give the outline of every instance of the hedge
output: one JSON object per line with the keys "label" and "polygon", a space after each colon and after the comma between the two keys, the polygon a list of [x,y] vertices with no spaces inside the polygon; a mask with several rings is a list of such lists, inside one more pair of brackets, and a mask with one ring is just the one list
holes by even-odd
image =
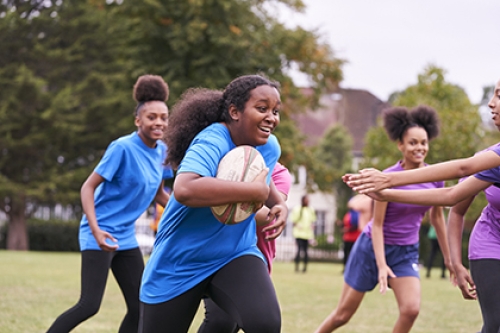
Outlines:
{"label": "hedge", "polygon": [[[27,221],[27,225],[29,244],[29,249],[35,251],[47,251],[78,252],[79,250],[78,234],[80,221],[47,220],[30,219]],[[4,225],[0,231],[0,248],[5,249],[6,247],[6,239],[7,227]]]}

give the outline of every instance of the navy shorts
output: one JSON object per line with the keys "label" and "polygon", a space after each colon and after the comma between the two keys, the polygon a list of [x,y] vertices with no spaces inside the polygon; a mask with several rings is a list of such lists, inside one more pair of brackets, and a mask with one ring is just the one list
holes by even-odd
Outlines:
{"label": "navy shorts", "polygon": [[[365,233],[361,233],[354,245],[351,251],[344,273],[344,279],[347,284],[354,289],[360,292],[365,292],[373,290],[378,283],[378,269],[373,248],[372,241]],[[397,277],[404,277],[413,276],[419,278],[419,267],[418,263],[419,255],[419,243],[411,245],[389,245],[385,244],[385,255],[387,264]]]}

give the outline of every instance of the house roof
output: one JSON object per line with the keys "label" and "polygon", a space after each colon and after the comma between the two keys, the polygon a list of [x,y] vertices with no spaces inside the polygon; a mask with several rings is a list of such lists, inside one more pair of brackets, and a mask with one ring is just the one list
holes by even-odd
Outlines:
{"label": "house roof", "polygon": [[[390,106],[390,104],[381,100],[366,90],[340,88],[337,92],[322,95],[320,99],[320,107],[315,110],[308,110],[304,113],[294,115],[293,117],[302,133],[307,136],[306,145],[316,145],[327,129],[336,124],[340,124],[346,127],[353,139],[353,151],[355,155],[360,155],[364,145],[364,138],[366,133],[369,129],[377,124],[377,117],[381,114],[382,110]],[[305,89],[304,94],[310,93]]]}

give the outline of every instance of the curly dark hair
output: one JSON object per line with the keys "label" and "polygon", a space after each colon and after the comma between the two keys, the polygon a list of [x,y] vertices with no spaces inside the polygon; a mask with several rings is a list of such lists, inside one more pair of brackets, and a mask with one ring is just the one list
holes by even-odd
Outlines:
{"label": "curly dark hair", "polygon": [[439,119],[437,113],[432,107],[421,105],[409,110],[405,107],[395,107],[384,110],[383,115],[384,127],[390,139],[394,141],[402,141],[407,130],[413,127],[422,127],[426,132],[429,140],[431,140],[438,136],[439,132]]}
{"label": "curly dark hair", "polygon": [[228,123],[232,121],[229,115],[229,106],[234,105],[238,111],[243,112],[252,90],[259,86],[266,85],[279,89],[279,84],[259,75],[246,75],[237,78],[227,85],[224,91],[206,89],[204,88],[191,88],[186,91],[172,108],[169,118],[169,127],[165,137],[165,141],[168,148],[168,154],[165,163],[171,165],[176,170],[185,154],[185,152],[196,135],[211,124],[217,122],[224,122]]}
{"label": "curly dark hair", "polygon": [[169,88],[167,84],[161,76],[146,74],[148,75],[143,75],[138,78],[133,88],[133,96],[134,100],[138,103],[135,111],[135,115],[137,115],[139,110],[146,102],[151,101],[160,101],[164,102],[168,100],[169,94]]}

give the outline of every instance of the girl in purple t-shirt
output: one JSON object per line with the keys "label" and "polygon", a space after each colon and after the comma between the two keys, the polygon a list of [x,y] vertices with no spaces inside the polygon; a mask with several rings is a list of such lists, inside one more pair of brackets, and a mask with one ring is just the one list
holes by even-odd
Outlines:
{"label": "girl in purple t-shirt", "polygon": [[[497,284],[500,280],[500,223],[500,165],[499,161],[500,153],[500,143],[469,159],[446,162],[449,170],[445,172],[444,168],[445,164],[440,164],[436,171],[443,179],[455,177],[466,163],[480,170],[486,167],[491,168],[466,179],[453,187],[439,189],[410,191],[384,190],[367,194],[378,200],[385,200],[419,204],[435,204],[453,206],[449,218],[449,235],[452,265],[456,273],[457,283],[465,299],[478,299],[481,309],[483,320],[482,333],[496,333],[500,331],[500,289]],[[461,245],[463,222],[463,217],[475,195],[484,190],[488,203],[474,226],[469,245],[469,255],[472,278],[462,264],[461,255]],[[496,84],[494,95],[488,104],[492,112],[492,118],[496,127],[500,129],[500,81]],[[436,179],[436,175],[415,174],[411,175],[403,173],[398,176],[397,184],[401,184],[400,179],[406,178],[406,183],[432,179]],[[385,187],[377,184],[377,189]]]}
{"label": "girl in purple t-shirt", "polygon": [[[338,306],[324,321],[315,333],[331,332],[347,323],[359,306],[366,292],[373,290],[379,282],[380,292],[385,293],[389,284],[394,292],[399,306],[399,316],[394,328],[394,332],[409,332],[418,314],[420,306],[420,287],[418,257],[419,228],[425,213],[430,209],[431,223],[435,226],[446,263],[450,266],[448,246],[446,240],[444,216],[441,207],[421,206],[397,203],[375,202],[373,217],[355,243],[347,263],[344,275],[345,282]],[[425,106],[420,106],[409,111],[405,108],[392,108],[384,111],[384,126],[391,140],[396,141],[403,156],[402,160],[383,172],[392,172],[426,167],[424,160],[427,154],[430,140],[438,135],[438,119],[435,110]],[[435,182],[422,184],[398,187],[404,192],[410,189],[432,189],[444,186],[443,182]]]}

